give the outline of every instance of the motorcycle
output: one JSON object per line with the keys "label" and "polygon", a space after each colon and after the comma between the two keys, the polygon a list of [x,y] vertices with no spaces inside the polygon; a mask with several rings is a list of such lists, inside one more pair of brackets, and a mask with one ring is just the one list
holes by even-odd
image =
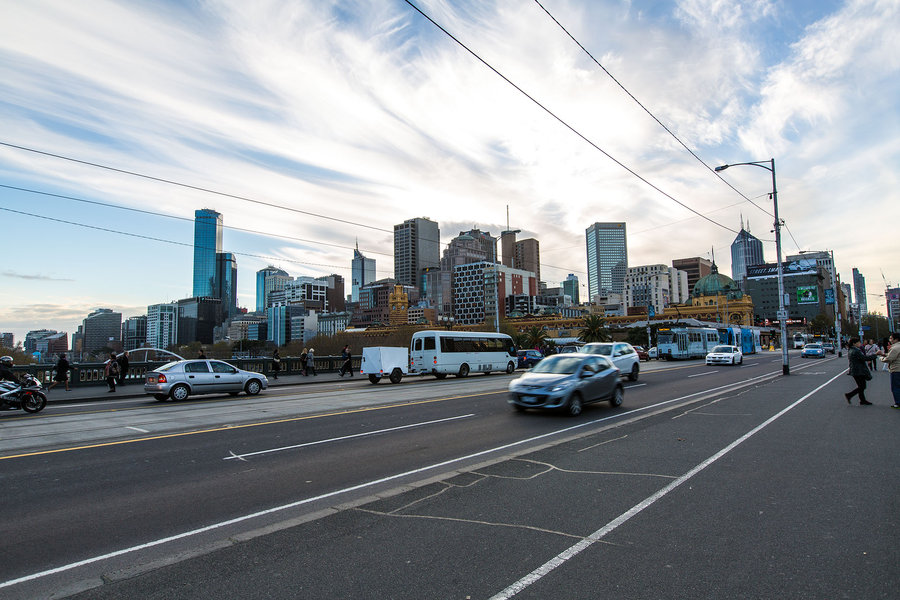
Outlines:
{"label": "motorcycle", "polygon": [[0,382],[0,410],[16,410],[21,409],[29,413],[35,413],[40,411],[46,406],[47,397],[43,390],[41,383],[31,374],[25,374],[23,385],[7,381]]}

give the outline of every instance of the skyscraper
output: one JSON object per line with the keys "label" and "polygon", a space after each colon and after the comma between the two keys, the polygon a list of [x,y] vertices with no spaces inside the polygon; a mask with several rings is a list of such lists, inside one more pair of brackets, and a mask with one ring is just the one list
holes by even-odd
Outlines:
{"label": "skyscraper", "polygon": [[595,295],[605,296],[624,293],[624,282],[628,265],[627,255],[626,226],[624,222],[601,223],[597,222],[586,229],[587,265],[589,294],[592,302]]}
{"label": "skyscraper", "polygon": [[858,269],[854,267],[852,270],[853,282],[856,303],[858,304],[860,318],[868,314],[867,307],[866,285],[865,278]]}
{"label": "skyscraper", "polygon": [[579,281],[576,275],[572,274],[569,274],[565,281],[562,282],[563,293],[571,297],[573,303],[576,305],[580,304],[579,287]]}
{"label": "skyscraper", "polygon": [[195,210],[194,252],[193,275],[193,297],[218,297],[219,286],[217,284],[218,267],[217,262],[217,254],[222,252],[222,242],[223,220],[222,215],[214,210],[208,209]]}
{"label": "skyscraper", "polygon": [[747,267],[764,264],[763,251],[763,246],[760,240],[745,230],[742,222],[740,231],[732,243],[731,246],[732,279],[740,286],[747,273]]}
{"label": "skyscraper", "polygon": [[237,269],[236,260],[231,252],[221,252],[216,255],[217,272],[216,281],[216,290],[215,297],[222,299],[222,318],[227,319],[232,318],[237,315]]}
{"label": "skyscraper", "polygon": [[376,280],[376,263],[375,259],[367,258],[359,251],[357,243],[351,265],[351,302],[359,302],[359,291],[361,287],[368,285]]}
{"label": "skyscraper", "polygon": [[440,258],[440,233],[438,224],[426,218],[413,218],[394,226],[394,276],[399,284],[414,286],[421,292],[424,286],[421,280],[421,276],[426,268],[439,266]]}
{"label": "skyscraper", "polygon": [[270,265],[256,272],[256,311],[265,311],[269,304],[268,299],[271,292],[283,290],[292,279],[290,275],[285,271],[272,265]]}
{"label": "skyscraper", "polygon": [[540,246],[539,241],[533,238],[529,238],[515,243],[515,257],[514,268],[527,271],[534,273],[537,281],[541,281],[540,272]]}

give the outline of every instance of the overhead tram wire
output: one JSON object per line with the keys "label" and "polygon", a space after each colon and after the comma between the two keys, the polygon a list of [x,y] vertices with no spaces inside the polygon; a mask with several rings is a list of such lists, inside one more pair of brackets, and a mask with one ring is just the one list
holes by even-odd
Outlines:
{"label": "overhead tram wire", "polygon": [[616,164],[657,192],[689,211],[717,226],[736,234],[740,232],[714,220],[685,204],[660,188],[610,154],[556,114],[500,72],[414,4],[411,0],[403,0],[407,4],[485,66],[540,108],[554,119],[573,133]]}
{"label": "overhead tram wire", "polygon": [[[183,242],[117,230],[48,216],[12,209],[5,207],[0,207],[0,211],[4,211],[72,226],[80,227],[119,235],[192,248],[197,247],[194,243]],[[268,261],[287,262],[295,264],[339,270],[349,270],[349,267],[318,263],[305,262],[283,257],[274,257],[243,252],[230,251],[231,254],[253,258],[260,258]]]}
{"label": "overhead tram wire", "polygon": [[726,180],[692,150],[673,132],[663,123],[614,76],[553,16],[539,0],[533,0],[585,54],[631,98],[672,137],[698,161],[718,178],[752,205],[768,215],[774,218],[772,213],[757,204],[750,198],[736,188]]}
{"label": "overhead tram wire", "polygon": [[[0,188],[4,188],[19,191],[89,204],[116,209],[189,222],[193,223],[195,219],[118,205],[109,203],[53,193],[15,186],[0,184]],[[353,250],[354,247],[315,240],[311,240],[290,236],[226,225],[221,226],[226,229],[268,237],[343,249]],[[394,255],[372,250],[366,250],[367,253],[388,256]]]}

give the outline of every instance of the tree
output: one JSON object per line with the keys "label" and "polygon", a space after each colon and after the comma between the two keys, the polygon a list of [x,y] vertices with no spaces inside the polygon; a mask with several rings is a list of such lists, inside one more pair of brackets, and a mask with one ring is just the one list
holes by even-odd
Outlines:
{"label": "tree", "polygon": [[627,330],[626,341],[634,346],[645,346],[648,342],[647,329],[643,327],[632,327]]}
{"label": "tree", "polygon": [[539,348],[544,346],[548,336],[544,330],[536,326],[528,329],[525,333],[525,340],[528,346],[532,348]]}
{"label": "tree", "polygon": [[876,312],[870,312],[861,318],[862,328],[862,337],[865,339],[874,339],[879,341],[888,336],[890,332],[890,323],[886,317]]}
{"label": "tree", "polygon": [[809,322],[809,331],[814,334],[829,335],[832,329],[833,329],[834,321],[830,319],[824,314],[821,313]]}
{"label": "tree", "polygon": [[584,319],[581,331],[579,333],[579,339],[585,343],[609,341],[611,337],[607,328],[605,319],[598,315],[588,315]]}

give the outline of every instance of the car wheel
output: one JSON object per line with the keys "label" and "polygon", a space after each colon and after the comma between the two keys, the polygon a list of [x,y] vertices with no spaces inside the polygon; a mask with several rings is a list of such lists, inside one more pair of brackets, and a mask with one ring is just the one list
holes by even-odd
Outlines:
{"label": "car wheel", "polygon": [[183,401],[190,395],[190,391],[187,385],[180,384],[173,387],[170,391],[169,395],[172,400],[179,401]]}
{"label": "car wheel", "polygon": [[739,365],[743,363],[743,357],[741,356],[738,362]]}
{"label": "car wheel", "polygon": [[628,377],[629,380],[633,382],[638,380],[639,376],[639,368],[638,364],[634,364]]}
{"label": "car wheel", "polygon": [[262,387],[260,381],[253,379],[248,381],[245,387],[245,390],[248,395],[256,395],[260,392]]}
{"label": "car wheel", "polygon": [[462,378],[464,378],[468,376],[469,372],[469,366],[465,363],[460,366],[459,372],[457,373],[457,377]]}
{"label": "car wheel", "polygon": [[580,395],[576,393],[572,395],[567,406],[567,411],[569,415],[575,417],[579,416],[582,412],[583,407],[583,403]]}
{"label": "car wheel", "polygon": [[513,362],[509,362],[506,368],[506,373],[508,374],[512,374],[515,370],[515,366]]}
{"label": "car wheel", "polygon": [[373,374],[369,374],[368,376],[368,380],[373,384],[378,384],[381,378],[380,376]]}
{"label": "car wheel", "polygon": [[621,406],[624,400],[624,390],[622,386],[617,386],[610,400],[611,407],[615,408]]}

